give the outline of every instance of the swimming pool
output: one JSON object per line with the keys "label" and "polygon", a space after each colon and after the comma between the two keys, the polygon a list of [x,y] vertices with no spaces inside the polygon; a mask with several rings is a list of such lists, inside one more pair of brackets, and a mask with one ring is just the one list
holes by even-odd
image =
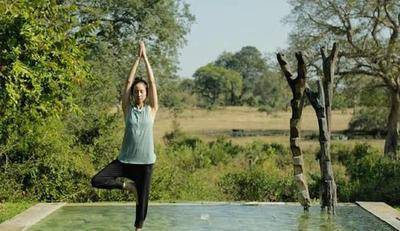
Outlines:
{"label": "swimming pool", "polygon": [[[394,229],[357,205],[351,204],[339,204],[336,209],[336,215],[330,215],[320,211],[320,206],[312,206],[308,213],[303,212],[303,208],[295,204],[244,205],[240,204],[150,204],[144,230],[281,230],[394,230]],[[122,204],[124,205],[98,205],[90,206],[68,205],[64,206],[30,228],[29,231],[48,230],[54,231],[67,230],[133,230],[133,226],[135,209],[133,205]]]}

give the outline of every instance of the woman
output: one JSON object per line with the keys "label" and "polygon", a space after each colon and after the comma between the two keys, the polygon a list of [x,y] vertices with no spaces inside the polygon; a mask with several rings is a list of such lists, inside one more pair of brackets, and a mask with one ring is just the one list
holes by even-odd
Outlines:
{"label": "woman", "polygon": [[[98,188],[113,189],[115,188],[129,191],[136,194],[136,217],[135,224],[136,230],[141,230],[147,213],[148,201],[153,164],[155,163],[156,157],[154,152],[153,135],[153,126],[156,113],[158,109],[158,101],[155,81],[151,67],[147,57],[144,43],[140,42],[138,58],[132,67],[128,80],[126,82],[122,95],[122,105],[125,121],[125,132],[121,150],[117,159],[113,161],[92,178],[92,186]],[[135,79],[136,71],[141,57],[144,60],[148,77],[148,83],[142,79]],[[128,181],[121,182],[117,180],[117,177],[126,177],[134,182]],[[131,95],[134,100],[133,106],[131,103]],[[148,98],[148,105],[146,100]]]}

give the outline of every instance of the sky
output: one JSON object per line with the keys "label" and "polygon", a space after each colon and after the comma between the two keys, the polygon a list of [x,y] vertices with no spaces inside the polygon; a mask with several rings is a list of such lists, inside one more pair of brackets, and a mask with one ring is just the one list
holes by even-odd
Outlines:
{"label": "sky", "polygon": [[182,77],[191,77],[197,68],[215,60],[223,51],[234,52],[238,51],[245,46],[254,46],[263,53],[272,53],[281,48],[286,48],[288,34],[291,26],[282,24],[282,19],[290,13],[290,7],[286,0],[185,0],[190,6],[190,12],[195,15],[196,21],[192,24],[190,33],[186,36],[187,42],[186,46],[180,50],[179,61],[180,62],[178,75]]}

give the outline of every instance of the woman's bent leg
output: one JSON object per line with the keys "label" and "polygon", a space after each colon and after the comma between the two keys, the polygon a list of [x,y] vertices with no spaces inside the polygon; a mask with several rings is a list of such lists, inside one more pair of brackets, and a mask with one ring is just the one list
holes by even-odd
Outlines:
{"label": "woman's bent leg", "polygon": [[119,181],[116,180],[117,177],[122,177],[123,175],[123,165],[120,161],[116,160],[114,160],[99,172],[91,179],[91,183],[93,187],[107,189],[122,189],[123,187],[123,183]]}

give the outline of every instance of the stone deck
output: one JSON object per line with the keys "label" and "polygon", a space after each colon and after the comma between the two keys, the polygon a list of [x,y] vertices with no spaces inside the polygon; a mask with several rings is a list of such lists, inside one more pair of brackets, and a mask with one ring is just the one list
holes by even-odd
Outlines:
{"label": "stone deck", "polygon": [[67,203],[38,203],[12,218],[0,224],[0,231],[20,231],[27,230],[31,226],[35,224],[53,212],[65,205]]}
{"label": "stone deck", "polygon": [[357,206],[358,205],[367,211],[371,213],[383,221],[387,223],[397,230],[400,230],[400,212],[383,202],[356,202]]}

